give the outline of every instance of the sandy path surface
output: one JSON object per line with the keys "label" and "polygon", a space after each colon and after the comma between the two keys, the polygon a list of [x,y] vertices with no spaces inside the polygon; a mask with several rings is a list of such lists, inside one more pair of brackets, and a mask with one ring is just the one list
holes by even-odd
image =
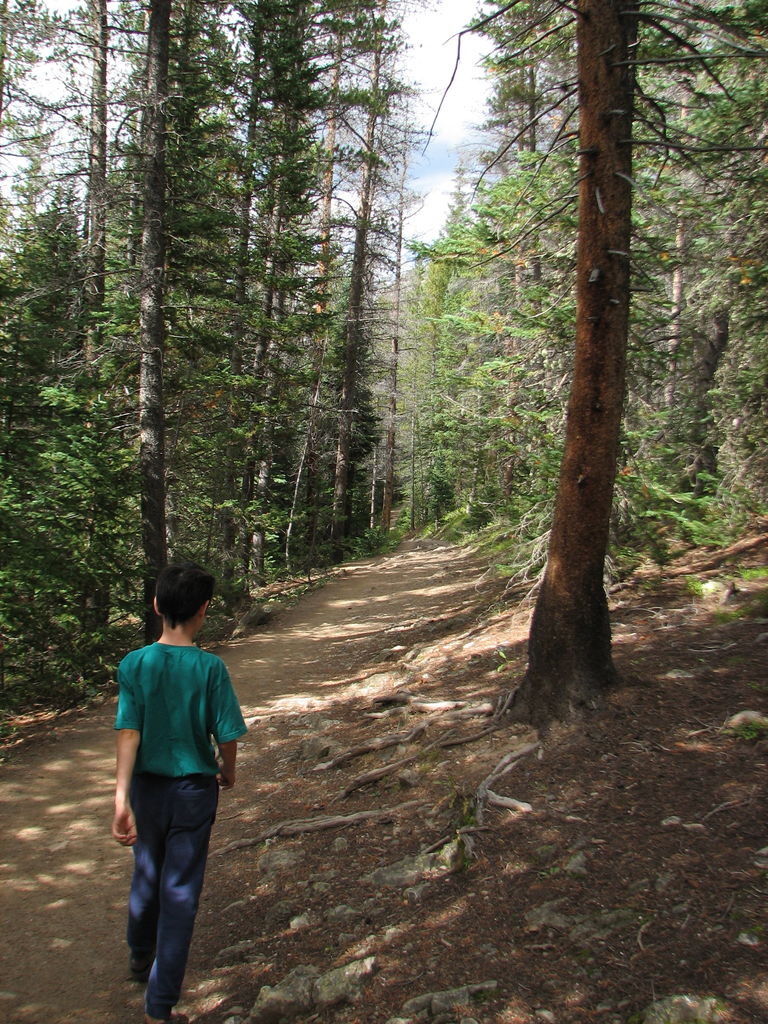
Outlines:
{"label": "sandy path surface", "polygon": [[[43,741],[21,747],[0,770],[0,1023],[13,1024],[127,1024],[141,1019],[141,989],[128,980],[124,932],[125,902],[131,867],[130,854],[114,844],[109,834],[113,780],[113,703],[101,709],[65,720]],[[477,564],[453,548],[415,541],[402,546],[396,554],[351,565],[329,584],[278,615],[255,635],[232,643],[219,651],[229,665],[246,717],[293,705],[320,706],[393,649],[408,646],[409,626],[476,600]],[[245,789],[258,770],[255,729],[244,746],[238,789]],[[227,842],[226,804],[237,792],[224,795],[213,846]],[[215,893],[216,858],[209,866],[207,890]],[[189,971],[184,989],[191,991],[204,980]]]}

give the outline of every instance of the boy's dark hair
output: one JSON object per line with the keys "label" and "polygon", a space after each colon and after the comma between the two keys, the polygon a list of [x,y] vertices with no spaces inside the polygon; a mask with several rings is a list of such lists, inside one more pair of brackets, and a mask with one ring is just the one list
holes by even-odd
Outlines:
{"label": "boy's dark hair", "polygon": [[214,577],[195,563],[188,562],[165,567],[159,575],[156,587],[157,608],[162,617],[167,620],[172,628],[191,619],[205,602],[210,600],[213,594],[215,582]]}

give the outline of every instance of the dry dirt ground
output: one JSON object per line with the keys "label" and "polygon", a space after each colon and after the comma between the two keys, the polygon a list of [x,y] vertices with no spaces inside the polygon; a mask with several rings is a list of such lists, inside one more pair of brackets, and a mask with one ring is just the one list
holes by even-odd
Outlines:
{"label": "dry dirt ground", "polygon": [[[376,700],[404,687],[425,699],[493,706],[523,672],[530,605],[489,575],[473,555],[432,541],[407,541],[395,554],[355,564],[247,637],[221,647],[251,726],[242,754],[238,786],[222,798],[182,1005],[197,1024],[217,1024],[248,1013],[262,985],[276,985],[295,965],[310,964],[324,971],[364,955],[376,957],[376,971],[361,1002],[303,1018],[327,1024],[383,1024],[414,996],[493,980],[497,987],[459,1015],[487,1024],[624,1024],[655,999],[677,993],[717,996],[727,1008],[729,1024],[768,1023],[768,803],[766,789],[768,741],[743,739],[722,729],[729,716],[746,708],[768,713],[766,578],[743,581],[740,568],[765,565],[768,547],[764,540],[723,559],[695,554],[661,573],[641,573],[612,597],[615,656],[624,681],[588,719],[556,730],[491,788],[531,809],[487,806],[479,828],[473,808],[477,789],[505,756],[532,736],[505,719],[483,735],[489,716],[453,720],[428,704],[390,705]],[[25,731],[0,766],[0,1021],[15,1024],[128,1024],[141,1020],[141,989],[129,981],[122,935],[131,856],[109,839],[114,703]],[[369,872],[454,838],[462,828],[474,846],[465,868],[405,889],[371,882]],[[358,755],[336,768],[315,770],[332,753],[426,724],[415,741]],[[322,820],[350,815],[348,824],[258,841],[281,822]],[[692,580],[737,580],[730,600],[693,594]],[[265,872],[264,851],[299,854],[291,867]],[[406,762],[379,781],[362,784],[361,775],[398,759]],[[353,815],[381,810],[378,820]]]}

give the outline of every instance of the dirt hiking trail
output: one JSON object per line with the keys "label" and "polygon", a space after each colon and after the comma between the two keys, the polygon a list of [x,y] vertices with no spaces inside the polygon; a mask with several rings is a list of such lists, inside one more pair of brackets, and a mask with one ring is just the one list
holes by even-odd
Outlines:
{"label": "dirt hiking trail", "polygon": [[[422,1024],[641,1024],[652,1001],[682,995],[709,1000],[706,1020],[724,1024],[768,1024],[768,728],[736,732],[725,724],[744,709],[768,716],[768,527],[722,551],[690,551],[662,569],[645,566],[610,596],[614,659],[622,681],[595,710],[531,743],[531,730],[493,712],[524,672],[530,605],[469,553],[432,540],[408,541],[393,554],[353,564],[250,635],[219,648],[230,669],[251,730],[242,746],[236,789],[223,795],[180,1009],[196,1024],[267,1024],[268,1016],[252,1013],[259,994],[301,968],[327,973],[351,963],[374,965],[358,1000],[290,1015],[295,1024],[382,1024],[396,1018],[417,1019],[408,1001],[429,1007],[459,1003],[451,1012],[423,1010]],[[60,717],[12,748],[0,769],[0,1024],[140,1024],[142,989],[129,980],[123,927],[132,856],[111,840],[114,699],[96,710]],[[414,864],[461,841],[467,856],[404,883]]]}
{"label": "dirt hiking trail", "polygon": [[[113,702],[97,710],[62,718],[55,728],[14,752],[8,763],[0,765],[0,899],[2,926],[0,937],[0,1022],[7,1024],[126,1024],[140,1019],[140,990],[127,980],[127,955],[123,937],[130,854],[116,846],[109,834],[114,772]],[[256,634],[217,650],[228,664],[246,719],[274,711],[320,707],[330,698],[339,698],[357,673],[381,661],[391,648],[404,647],[426,618],[436,620],[448,609],[457,615],[483,601],[482,566],[455,548],[423,541],[406,542],[394,555],[348,565],[333,581],[303,598],[299,605],[281,612]],[[244,799],[260,765],[254,734],[242,745],[237,788],[222,798],[211,850],[227,841],[227,821],[233,804]],[[206,878],[206,898],[216,891],[220,862],[213,858]],[[193,991],[198,980],[193,967],[188,973],[184,991]]]}

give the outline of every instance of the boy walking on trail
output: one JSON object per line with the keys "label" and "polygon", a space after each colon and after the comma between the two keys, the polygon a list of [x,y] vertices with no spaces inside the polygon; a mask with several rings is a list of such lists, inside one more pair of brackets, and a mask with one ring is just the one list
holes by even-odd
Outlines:
{"label": "boy walking on trail", "polygon": [[[193,641],[204,620],[214,587],[214,578],[195,564],[170,565],[159,574],[154,607],[164,622],[159,641],[127,654],[118,667],[117,751],[115,808],[111,834],[119,844],[134,847],[134,870],[130,891],[127,936],[132,977],[147,982],[144,1024],[182,1023],[188,1018],[171,1013],[180,996],[204,875],[211,829],[215,818],[219,789],[235,785],[237,741],[247,730],[226,667],[221,659],[197,647]],[[219,763],[212,741],[218,746]]]}

